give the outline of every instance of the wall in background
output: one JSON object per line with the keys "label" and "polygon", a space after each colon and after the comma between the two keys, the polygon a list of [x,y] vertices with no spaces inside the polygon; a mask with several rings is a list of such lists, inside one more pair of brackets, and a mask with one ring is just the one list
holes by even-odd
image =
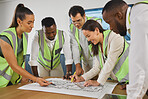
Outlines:
{"label": "wall in background", "polygon": [[[31,50],[31,44],[32,38],[34,35],[36,29],[40,29],[41,28],[41,24],[40,22],[43,18],[47,16],[51,16],[55,18],[58,28],[63,30],[67,32],[68,32],[69,20],[68,12],[71,6],[76,5],[80,5],[84,7],[84,9],[101,8],[105,5],[105,3],[109,1],[110,0],[0,0],[0,31],[1,31],[7,28],[11,23],[14,11],[15,8],[18,3],[22,3],[27,7],[29,8],[34,12],[35,16],[35,21],[34,28],[30,34],[29,35],[29,40],[30,44],[28,46],[28,51],[27,53],[29,54]],[[132,4],[139,1],[143,1],[141,0],[125,0],[128,4]]]}

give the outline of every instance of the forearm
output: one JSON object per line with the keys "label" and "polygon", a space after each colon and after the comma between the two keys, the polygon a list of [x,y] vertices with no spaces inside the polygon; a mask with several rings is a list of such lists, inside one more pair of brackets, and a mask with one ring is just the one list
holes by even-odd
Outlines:
{"label": "forearm", "polygon": [[80,63],[76,63],[78,64],[75,64],[76,68],[77,69],[81,68],[81,67]]}
{"label": "forearm", "polygon": [[37,66],[31,66],[32,71],[34,76],[39,77],[38,73]]}
{"label": "forearm", "polygon": [[84,74],[82,76],[86,81],[91,79],[100,73],[100,68],[99,70],[98,66],[94,66],[94,67]]}
{"label": "forearm", "polygon": [[0,46],[2,50],[4,56],[9,65],[12,69],[14,71],[22,76],[25,76],[23,77],[28,78],[34,81],[36,81],[37,78],[36,77],[32,75],[24,69],[22,67],[18,66],[16,57],[12,48],[9,44],[2,40],[0,40],[0,44],[2,44]]}
{"label": "forearm", "polygon": [[32,80],[35,81],[37,80],[37,77],[34,76],[28,72],[24,69],[17,65],[18,66],[11,66],[12,70],[16,72],[18,74],[24,77]]}
{"label": "forearm", "polygon": [[70,65],[66,65],[66,71],[68,72],[72,72],[72,64],[68,64]]}

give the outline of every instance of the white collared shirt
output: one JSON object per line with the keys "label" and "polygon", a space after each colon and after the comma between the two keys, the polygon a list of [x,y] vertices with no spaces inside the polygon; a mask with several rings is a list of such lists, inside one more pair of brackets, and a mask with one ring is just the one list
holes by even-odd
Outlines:
{"label": "white collared shirt", "polygon": [[[31,56],[30,61],[29,62],[30,66],[37,66],[38,64],[37,59],[39,51],[39,46],[38,41],[39,35],[38,37],[38,32],[36,32],[33,39],[32,43]],[[65,32],[63,32],[64,38],[65,41],[63,46],[63,50],[65,57],[65,63],[66,65],[74,63],[73,62],[72,55],[71,54],[70,43],[70,39],[69,35]],[[57,38],[57,35],[56,35],[54,40],[52,40],[52,41],[47,38],[45,34],[45,39],[50,50],[52,51],[53,49],[54,44]]]}
{"label": "white collared shirt", "polygon": [[[137,4],[136,6],[132,7],[131,12],[130,19],[131,25],[130,23],[131,37],[131,42],[129,52],[129,84],[127,87],[127,99],[142,99],[142,98],[145,94],[148,88],[148,4]],[[127,29],[129,28],[128,23],[126,24]],[[129,11],[128,10],[126,14],[129,15]],[[127,16],[126,19],[127,20],[128,20]]]}
{"label": "white collared shirt", "polygon": [[127,12],[128,14],[126,14],[126,20],[127,18],[126,23],[126,28],[128,31],[130,35],[129,29],[130,31],[130,27],[129,20],[128,21],[130,10],[131,12],[131,7],[128,7]]}

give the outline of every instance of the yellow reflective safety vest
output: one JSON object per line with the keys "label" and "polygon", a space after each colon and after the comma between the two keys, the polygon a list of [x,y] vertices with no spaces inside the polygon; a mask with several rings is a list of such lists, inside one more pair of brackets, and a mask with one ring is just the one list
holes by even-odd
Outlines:
{"label": "yellow reflective safety vest", "polygon": [[[129,71],[129,61],[128,57],[129,49],[129,45],[126,41],[125,39],[124,41],[124,49],[120,56],[119,56],[117,61],[113,70],[113,72],[117,78],[119,82],[128,82],[129,78],[129,73],[128,75]],[[103,55],[104,53],[103,57],[102,54],[100,46],[98,46],[99,48],[99,54],[97,56],[98,61],[100,62],[101,68],[103,68],[103,65],[101,59],[102,61],[102,58],[105,60],[107,59],[106,52],[107,52],[108,40],[111,30],[107,30],[103,32],[104,37],[103,44]]]}
{"label": "yellow reflective safety vest", "polygon": [[64,41],[63,31],[59,30],[56,31],[56,34],[57,38],[54,44],[52,51],[50,51],[50,50],[45,39],[45,32],[44,34],[43,30],[38,30],[39,40],[39,52],[37,60],[39,63],[47,69],[51,70],[57,67],[60,63],[60,55],[61,55],[60,53],[63,47]]}
{"label": "yellow reflective safety vest", "polygon": [[[27,50],[28,37],[28,33],[25,33],[24,31],[23,36],[23,51],[17,55],[18,42],[17,41],[17,36],[15,28],[13,27],[14,28],[9,28],[5,30],[1,33],[0,32],[0,36],[6,36],[10,41],[12,45],[12,47],[14,51],[15,57],[16,55],[18,65],[22,67],[23,68],[25,68],[25,57]],[[6,87],[8,84],[10,80],[12,84],[16,84],[21,80],[22,76],[13,71],[6,60],[6,59],[0,56],[0,88],[2,87]]]}
{"label": "yellow reflective safety vest", "polygon": [[[78,44],[80,53],[80,57],[82,57],[82,51],[81,46],[79,42],[79,32],[78,28],[75,27],[74,24],[70,24],[70,30],[71,32],[74,36]],[[102,23],[102,19],[101,18],[91,17],[87,17],[86,15],[86,19],[88,19],[85,21],[90,20],[95,20],[96,21],[101,20]],[[91,42],[88,42],[88,45],[90,53],[91,53]]]}

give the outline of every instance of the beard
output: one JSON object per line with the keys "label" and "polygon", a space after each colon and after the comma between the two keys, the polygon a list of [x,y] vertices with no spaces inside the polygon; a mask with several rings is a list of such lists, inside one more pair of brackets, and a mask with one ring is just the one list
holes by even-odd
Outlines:
{"label": "beard", "polygon": [[121,36],[125,36],[127,31],[126,27],[125,26],[120,24],[120,23],[115,20],[115,22],[118,32]]}

